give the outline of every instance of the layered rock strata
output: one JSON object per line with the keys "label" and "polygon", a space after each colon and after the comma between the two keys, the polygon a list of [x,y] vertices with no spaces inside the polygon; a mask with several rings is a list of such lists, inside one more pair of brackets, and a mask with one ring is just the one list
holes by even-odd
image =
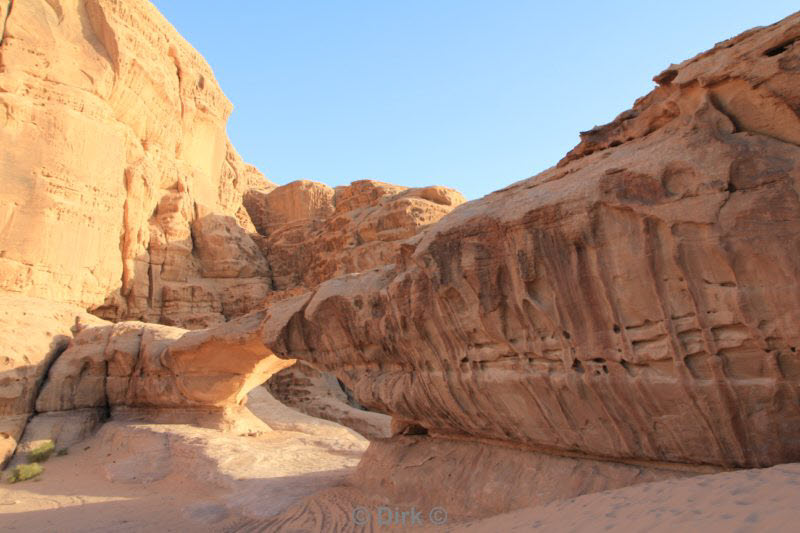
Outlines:
{"label": "layered rock strata", "polygon": [[[245,190],[272,187],[253,167],[244,164],[226,138],[225,125],[232,107],[218,86],[208,65],[148,1],[84,0],[76,2],[33,0],[17,3],[2,12],[5,24],[0,53],[0,167],[3,181],[0,205],[0,290],[91,308],[106,319],[130,318],[194,327],[210,326],[257,304],[270,291],[266,263],[247,232],[255,232],[241,203]],[[222,264],[221,252],[238,254],[232,263]],[[213,249],[223,233],[227,242],[223,250]]]}
{"label": "layered rock strata", "polygon": [[749,31],[656,76],[658,87],[611,123],[582,134],[582,142],[556,167],[457,209],[428,229],[416,245],[406,245],[397,264],[324,282],[312,295],[275,305],[295,309],[288,323],[268,328],[263,341],[276,354],[300,358],[337,375],[364,406],[393,415],[398,425],[435,435],[491,439],[542,450],[567,451],[597,457],[745,467],[765,466],[800,459],[800,282],[800,201],[800,117],[800,46],[800,14],[774,25]]}
{"label": "layered rock strata", "polygon": [[[674,474],[680,464],[751,468],[800,460],[800,283],[800,168],[800,15],[742,34],[656,76],[657,87],[611,123],[583,133],[579,144],[556,167],[453,211],[461,197],[443,188],[408,189],[367,181],[336,190],[304,181],[274,189],[239,160],[223,133],[230,108],[207,66],[148,3],[86,0],[74,5],[52,0],[6,3],[0,55],[1,167],[5,186],[0,211],[0,288],[18,298],[42,297],[66,306],[32,356],[14,344],[0,383],[3,416],[25,418],[34,410],[50,417],[33,426],[56,428],[61,413],[85,413],[84,424],[93,425],[93,414],[116,408],[155,414],[178,410],[224,410],[242,405],[246,392],[295,357],[341,380],[356,404],[392,415],[394,438],[374,444],[354,482],[377,498],[430,502],[442,486],[420,487],[418,468],[428,462],[438,473],[473,464],[459,482],[471,487],[500,463],[516,465],[505,477],[532,470],[555,489],[533,503]],[[126,322],[74,328],[75,339],[51,343],[79,315],[71,305],[88,308],[109,319],[137,318],[167,325]],[[489,513],[531,503],[507,494]],[[557,485],[583,469],[582,483]],[[16,424],[6,441],[19,438]]]}
{"label": "layered rock strata", "polygon": [[452,189],[436,186],[421,188],[409,188],[363,179],[335,189],[322,184],[306,181],[296,181],[268,192],[256,190],[248,191],[243,202],[263,238],[258,241],[270,266],[275,290],[282,291],[299,288],[313,288],[323,281],[346,274],[360,272],[396,261],[403,242],[418,235],[425,227],[435,222],[465,201],[464,196]]}

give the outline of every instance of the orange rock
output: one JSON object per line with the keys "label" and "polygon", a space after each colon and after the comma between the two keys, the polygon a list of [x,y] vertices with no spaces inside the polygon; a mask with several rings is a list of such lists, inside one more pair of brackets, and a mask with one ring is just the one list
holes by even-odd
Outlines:
{"label": "orange rock", "polygon": [[[185,286],[196,287],[216,303],[224,299],[230,284],[216,281],[218,277],[229,278],[233,269],[241,278],[250,275],[254,301],[262,299],[269,290],[270,280],[240,267],[211,268],[196,259],[191,230],[201,210],[251,231],[255,230],[242,206],[242,196],[247,189],[272,186],[252,167],[243,163],[227,139],[224,127],[232,107],[218,86],[209,67],[148,1],[86,0],[67,10],[61,3],[35,0],[16,3],[6,21],[6,1],[0,13],[4,28],[0,58],[0,106],[5,110],[0,121],[0,173],[3,177],[0,207],[0,289],[96,309],[99,315],[111,319],[137,318],[159,322],[166,311],[168,322],[198,327],[226,320],[221,309],[192,310],[193,300],[173,301]],[[240,240],[249,253],[261,254],[242,230]]]}
{"label": "orange rock", "polygon": [[323,282],[282,327],[272,323],[263,339],[275,354],[300,358],[340,378],[360,403],[434,435],[498,441],[545,450],[576,452],[595,457],[751,467],[800,460],[800,282],[800,200],[800,118],[800,70],[800,14],[775,25],[751,30],[657,76],[659,86],[611,123],[583,134],[581,143],[555,168],[461,207],[428,228],[392,265]]}

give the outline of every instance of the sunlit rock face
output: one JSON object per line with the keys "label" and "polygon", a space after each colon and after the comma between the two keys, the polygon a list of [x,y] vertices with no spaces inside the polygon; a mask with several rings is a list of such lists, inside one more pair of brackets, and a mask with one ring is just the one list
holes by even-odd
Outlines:
{"label": "sunlit rock face", "polygon": [[437,186],[410,188],[369,180],[362,180],[334,189],[323,184],[309,181],[296,181],[270,191],[252,190],[245,195],[244,204],[262,237],[258,241],[271,269],[274,288],[278,291],[315,287],[321,282],[341,275],[360,272],[397,261],[403,242],[415,237],[428,226],[465,202],[463,195],[453,189]]}
{"label": "sunlit rock face", "polygon": [[[8,304],[7,353],[0,363],[0,436],[3,440],[0,464],[11,454],[30,414],[127,407],[144,408],[213,408],[237,405],[245,392],[287,364],[270,356],[268,348],[228,336],[241,322],[225,327],[220,340],[189,347],[178,358],[175,346],[195,338],[185,331],[214,328],[339,275],[395,262],[403,242],[465,201],[459,193],[438,186],[414,190],[367,180],[335,189],[313,182],[299,182],[278,188],[240,159],[224,130],[232,108],[205,61],[146,0],[33,0],[20,2],[0,1],[0,267],[0,294]],[[39,323],[42,330],[28,334],[18,328]],[[86,310],[117,325],[86,315]]]}
{"label": "sunlit rock face", "polygon": [[800,14],[774,25],[746,32],[656,76],[657,87],[611,123],[582,134],[582,142],[554,168],[457,209],[429,228],[417,243],[405,245],[396,264],[324,282],[312,295],[278,304],[283,315],[265,330],[264,341],[275,353],[302,359],[336,374],[363,405],[394,415],[397,428],[420,428],[431,435],[478,438],[602,457],[757,467],[800,459],[800,282],[800,118]]}
{"label": "sunlit rock face", "polygon": [[[3,34],[0,50],[0,171],[4,183],[0,196],[0,289],[96,309],[105,319],[133,318],[199,328],[224,321],[244,306],[251,308],[270,291],[264,260],[247,233],[255,231],[241,203],[247,189],[273,187],[254,168],[243,163],[227,139],[224,127],[232,108],[205,61],[148,2],[113,0],[32,0],[20,2],[0,2]],[[233,242],[227,247],[243,250],[251,266],[221,265],[201,248],[223,226]]]}
{"label": "sunlit rock face", "polygon": [[222,408],[242,405],[249,390],[267,380],[272,373],[292,364],[292,360],[278,359],[260,342],[258,328],[264,317],[262,311],[214,328],[196,331],[139,322],[127,322],[87,328],[77,334],[64,353],[56,360],[36,401],[36,412],[66,411],[71,409],[129,407],[174,409],[181,408]]}

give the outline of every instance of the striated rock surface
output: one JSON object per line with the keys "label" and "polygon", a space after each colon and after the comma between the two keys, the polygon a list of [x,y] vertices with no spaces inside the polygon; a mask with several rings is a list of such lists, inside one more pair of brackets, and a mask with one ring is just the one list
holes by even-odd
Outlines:
{"label": "striated rock surface", "polygon": [[258,240],[271,269],[274,288],[280,291],[301,287],[312,288],[324,281],[340,275],[364,271],[396,261],[403,242],[415,236],[465,201],[463,195],[446,187],[409,188],[368,180],[362,180],[334,190],[326,185],[307,181],[296,181],[268,192],[248,191],[244,204],[263,238]]}
{"label": "striated rock surface", "polygon": [[[631,485],[663,480],[679,480],[699,473],[661,465],[642,466],[544,454],[501,446],[488,446],[484,443],[453,441],[420,437],[401,437],[391,441],[373,441],[354,474],[340,487],[323,490],[270,518],[246,522],[237,532],[269,531],[384,531],[390,528],[380,526],[402,527],[403,523],[387,524],[385,508],[403,510],[414,508],[420,512],[420,519],[415,525],[438,529],[444,524],[453,525],[479,517],[493,516],[510,510],[537,506],[583,494],[612,490]],[[431,520],[432,513],[441,520],[438,524]]]}
{"label": "striated rock surface", "polygon": [[[0,2],[0,221],[0,296],[42,301],[29,317],[32,336],[24,340],[15,328],[7,339],[6,367],[0,377],[0,429],[3,439],[2,461],[12,452],[28,418],[36,411],[61,415],[37,420],[36,427],[58,430],[70,410],[87,410],[86,420],[102,419],[110,406],[163,409],[236,404],[242,394],[270,374],[257,365],[269,352],[239,344],[240,339],[198,340],[184,331],[212,327],[308,289],[336,274],[366,269],[395,260],[400,243],[464,201],[456,192],[439,188],[415,190],[374,182],[361,182],[336,190],[310,181],[278,188],[241,160],[228,140],[224,128],[232,107],[217,84],[207,63],[146,0],[32,0],[23,2]],[[51,371],[38,399],[39,389],[53,360],[66,347],[75,315],[85,317],[85,310],[117,323],[82,332]],[[8,329],[21,326],[10,304]],[[190,342],[180,356],[165,347]],[[180,366],[183,359],[194,360],[190,369]],[[88,318],[83,323],[100,324],[104,321]]]}
{"label": "striated rock surface", "polygon": [[312,295],[272,305],[294,315],[287,323],[269,325],[263,340],[276,354],[300,358],[339,376],[360,404],[395,416],[397,425],[433,435],[487,439],[544,450],[568,451],[595,457],[750,467],[800,460],[800,282],[800,168],[800,68],[800,14],[777,24],[749,31],[656,76],[659,86],[610,124],[583,134],[581,143],[557,167],[455,210],[427,230],[415,246],[407,247],[396,264],[324,282]]}
{"label": "striated rock surface", "polygon": [[302,362],[297,363],[278,372],[269,379],[265,386],[275,398],[279,398],[282,403],[312,416],[334,421],[353,429],[370,440],[390,437],[392,433],[391,426],[391,417],[380,413],[368,411],[356,402],[338,379],[330,373],[321,372]]}
{"label": "striated rock surface", "polygon": [[[258,242],[268,262],[275,292],[270,293],[262,303],[268,307],[275,302],[301,294],[334,277],[367,270],[397,262],[403,250],[413,249],[412,241],[427,227],[464,202],[464,197],[457,191],[443,187],[409,188],[368,180],[333,189],[323,184],[307,181],[296,181],[269,191],[250,190],[245,196],[244,204],[260,234]],[[342,423],[370,437],[388,436],[389,419],[381,414],[367,412],[349,403],[336,378],[300,362],[297,367],[282,371],[273,378],[270,389],[280,400],[309,414]]]}
{"label": "striated rock surface", "polygon": [[[97,314],[109,319],[136,319],[197,327],[212,325],[263,300],[270,287],[263,258],[247,233],[255,231],[241,203],[246,190],[272,186],[252,167],[243,163],[227,139],[224,128],[232,107],[216,83],[211,69],[149,2],[114,0],[32,0],[3,4],[0,20],[4,21],[0,60],[0,170],[3,181],[0,204],[0,289],[96,309]],[[250,266],[222,263],[202,246],[218,242],[220,232],[232,234],[226,253],[233,247]]]}

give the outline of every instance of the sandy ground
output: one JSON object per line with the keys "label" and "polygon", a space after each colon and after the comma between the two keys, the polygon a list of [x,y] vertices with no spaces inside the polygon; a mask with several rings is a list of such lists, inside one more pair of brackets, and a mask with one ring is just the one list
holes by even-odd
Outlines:
{"label": "sandy ground", "polygon": [[[347,531],[395,531],[407,529],[399,526],[385,527],[373,523],[357,528],[351,513],[370,496],[341,485],[358,462],[368,443],[362,436],[334,423],[314,418],[285,407],[260,388],[253,393],[247,406],[274,429],[256,436],[239,436],[214,430],[174,424],[146,424],[118,421],[106,423],[95,436],[70,449],[67,456],[50,458],[40,478],[17,484],[0,483],[0,530],[33,532],[166,531],[279,531],[289,527],[305,532],[304,525],[327,531],[325,524]],[[696,531],[786,532],[800,530],[800,463],[764,469],[739,471],[638,485],[574,498],[470,522],[432,525],[428,516],[423,516],[422,530],[458,532],[537,531],[578,532],[613,531],[637,532]]]}
{"label": "sandy ground", "polygon": [[240,436],[184,425],[162,424],[136,424],[112,421],[104,425],[95,436],[71,448],[67,456],[50,458],[44,465],[46,471],[37,479],[15,484],[0,483],[0,528],[4,531],[46,532],[111,531],[221,531],[233,529],[243,520],[270,516],[318,490],[340,484],[357,463],[369,442],[351,430],[330,422],[312,418],[285,407],[259,387],[248,403],[251,410],[275,429],[259,436]]}
{"label": "sandy ground", "polygon": [[486,519],[435,530],[441,531],[485,533],[523,531],[594,532],[615,531],[655,533],[660,532],[800,532],[800,464],[794,463],[763,469],[757,469],[700,476],[687,479],[650,483],[563,500],[534,508],[524,509]]}

